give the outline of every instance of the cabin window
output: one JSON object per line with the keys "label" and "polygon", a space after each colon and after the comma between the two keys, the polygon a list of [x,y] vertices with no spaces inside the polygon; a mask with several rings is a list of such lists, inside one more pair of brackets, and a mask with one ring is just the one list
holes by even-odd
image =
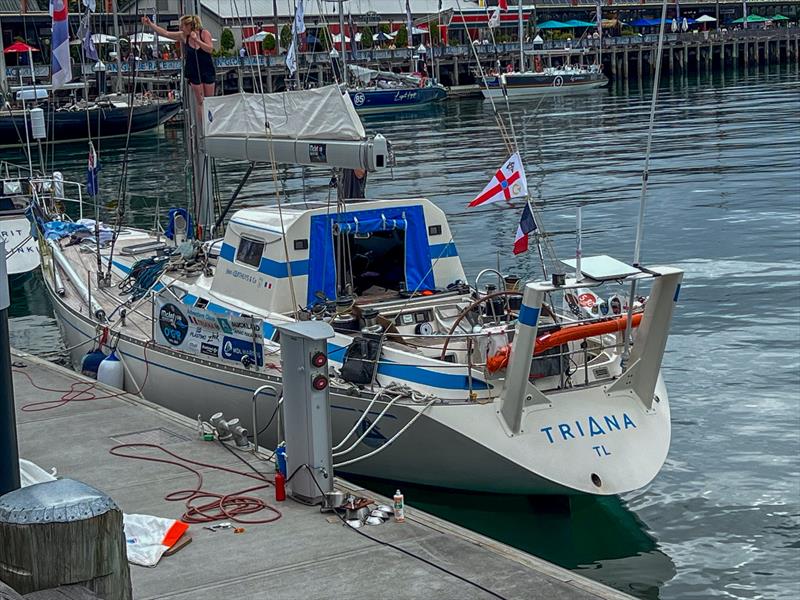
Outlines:
{"label": "cabin window", "polygon": [[237,251],[236,257],[236,261],[258,268],[260,264],[261,257],[265,246],[264,242],[257,241],[248,239],[243,237],[240,241]]}
{"label": "cabin window", "polygon": [[308,248],[308,239],[298,239],[294,240],[294,250],[307,250]]}
{"label": "cabin window", "polygon": [[428,228],[428,232],[430,236],[434,236],[441,235],[442,231],[442,226],[440,225],[430,225]]}
{"label": "cabin window", "polygon": [[194,305],[197,308],[203,309],[207,307],[209,300],[201,297],[202,298],[198,298]]}

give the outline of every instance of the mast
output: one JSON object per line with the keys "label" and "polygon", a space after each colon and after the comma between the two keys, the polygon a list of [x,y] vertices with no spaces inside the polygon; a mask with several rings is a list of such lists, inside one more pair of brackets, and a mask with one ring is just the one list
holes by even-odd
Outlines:
{"label": "mast", "polygon": [[115,93],[121,94],[122,90],[122,63],[120,54],[121,50],[120,39],[121,41],[119,22],[117,0],[112,0],[114,35],[116,38],[116,55],[115,60],[117,67],[117,73],[115,81]]}
{"label": "mast", "polygon": [[347,60],[347,49],[345,41],[344,26],[343,4],[344,0],[338,0],[339,31],[340,37],[342,66],[343,74],[342,72],[343,81],[346,87],[349,79],[348,75]]}
{"label": "mast", "polygon": [[[4,56],[4,46],[3,42],[2,35],[0,35],[0,90],[4,95],[8,89],[7,81],[6,66]],[[0,32],[2,32],[2,19],[0,19]]]}
{"label": "mast", "polygon": [[[212,234],[215,221],[212,193],[211,160],[206,151],[203,128],[204,124],[202,118],[198,119],[198,112],[195,97],[188,85],[187,80],[183,77],[183,98],[185,107],[188,98],[189,107],[184,112],[188,126],[187,130],[188,136],[187,143],[192,165],[192,176],[193,214],[200,239],[206,239]],[[202,19],[202,6],[200,0],[189,0],[190,13],[196,15]]]}
{"label": "mast", "polygon": [[523,26],[523,15],[522,0],[518,0],[518,31],[519,43],[520,73],[525,72],[524,53]]}

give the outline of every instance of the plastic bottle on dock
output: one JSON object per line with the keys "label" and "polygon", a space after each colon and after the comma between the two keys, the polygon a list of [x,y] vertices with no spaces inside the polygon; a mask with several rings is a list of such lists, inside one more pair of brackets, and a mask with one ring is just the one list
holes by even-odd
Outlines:
{"label": "plastic bottle on dock", "polygon": [[97,375],[97,380],[102,383],[120,389],[124,389],[124,373],[122,364],[113,350],[112,353],[101,362],[98,368]]}
{"label": "plastic bottle on dock", "polygon": [[393,502],[394,516],[395,522],[404,522],[405,518],[404,513],[404,497],[400,490],[397,490],[393,498]]}

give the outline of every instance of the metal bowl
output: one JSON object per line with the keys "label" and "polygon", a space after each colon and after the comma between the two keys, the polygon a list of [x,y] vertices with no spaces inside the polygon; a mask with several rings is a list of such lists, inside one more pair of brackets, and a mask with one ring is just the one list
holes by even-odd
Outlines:
{"label": "metal bowl", "polygon": [[362,523],[360,520],[356,519],[349,519],[345,521],[349,526],[356,529],[362,527]]}
{"label": "metal bowl", "polygon": [[380,525],[384,523],[384,519],[380,517],[375,516],[371,516],[366,519],[366,524],[372,526],[376,525]]}
{"label": "metal bowl", "polygon": [[392,515],[394,511],[392,507],[388,505],[378,505],[376,509],[377,510],[387,513],[387,515]]}
{"label": "metal bowl", "polygon": [[381,519],[385,520],[389,519],[390,515],[390,514],[382,510],[378,509],[375,509],[371,511],[370,516],[373,517],[381,518]]}
{"label": "metal bowl", "polygon": [[347,511],[346,518],[349,520],[358,520],[362,522],[369,516],[369,510],[367,507],[363,507],[356,510],[348,509]]}

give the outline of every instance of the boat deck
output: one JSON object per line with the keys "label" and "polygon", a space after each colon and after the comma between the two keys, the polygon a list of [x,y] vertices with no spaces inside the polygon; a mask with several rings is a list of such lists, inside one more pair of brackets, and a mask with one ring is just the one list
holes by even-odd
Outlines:
{"label": "boat deck", "polygon": [[[629,596],[520,551],[409,507],[405,524],[391,522],[365,529],[378,543],[343,525],[337,517],[291,501],[275,503],[272,488],[254,493],[283,512],[275,523],[243,526],[246,530],[239,535],[228,529],[213,532],[193,524],[188,531],[194,541],[172,556],[163,558],[156,568],[131,567],[134,597],[138,599],[214,599],[222,597],[287,599],[304,598],[439,598],[484,599],[492,595],[379,542],[389,542],[475,582],[502,598],[593,599],[631,599]],[[59,476],[81,480],[109,494],[124,511],[179,518],[184,504],[163,500],[167,493],[195,485],[194,475],[172,466],[110,456],[109,449],[122,442],[157,441],[174,453],[200,461],[241,469],[245,466],[217,443],[199,441],[195,422],[125,393],[112,398],[70,403],[49,410],[34,412],[20,410],[27,403],[58,399],[62,393],[40,389],[68,390],[74,383],[91,381],[75,373],[32,356],[16,353],[13,358],[20,455],[47,470],[56,466]],[[202,467],[205,488],[224,493],[251,486],[252,480]],[[337,487],[385,502],[378,496],[337,479]],[[273,464],[247,457],[266,473],[274,472]],[[95,391],[99,397],[115,391],[98,384]],[[34,388],[24,373],[40,388]]]}

